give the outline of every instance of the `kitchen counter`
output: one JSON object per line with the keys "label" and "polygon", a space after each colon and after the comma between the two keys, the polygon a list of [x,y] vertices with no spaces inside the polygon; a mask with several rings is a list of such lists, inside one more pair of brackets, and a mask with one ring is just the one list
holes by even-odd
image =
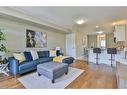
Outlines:
{"label": "kitchen counter", "polygon": [[127,59],[122,58],[120,59],[116,59],[116,61],[127,65]]}
{"label": "kitchen counter", "polygon": [[[99,63],[100,64],[106,64],[111,66],[111,59],[110,61],[111,57],[111,54],[107,54],[107,49],[105,48],[106,49],[101,49],[101,55],[100,53],[98,57],[100,58]],[[96,64],[96,58],[95,60],[96,56],[96,53],[93,53],[93,48],[86,49],[88,50],[88,61],[93,63]],[[116,66],[116,61],[120,60],[121,59],[123,59],[124,55],[124,51],[117,51],[117,54],[115,55],[113,55],[113,59],[115,59],[115,61],[113,61],[113,66]],[[123,60],[121,60],[121,61],[122,61]],[[127,62],[126,61],[126,63],[127,63]]]}

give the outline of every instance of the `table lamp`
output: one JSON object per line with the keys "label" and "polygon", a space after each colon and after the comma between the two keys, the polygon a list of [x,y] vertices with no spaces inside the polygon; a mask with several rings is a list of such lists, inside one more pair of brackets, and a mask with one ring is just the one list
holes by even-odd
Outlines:
{"label": "table lamp", "polygon": [[56,47],[55,50],[60,50],[61,48],[60,47]]}

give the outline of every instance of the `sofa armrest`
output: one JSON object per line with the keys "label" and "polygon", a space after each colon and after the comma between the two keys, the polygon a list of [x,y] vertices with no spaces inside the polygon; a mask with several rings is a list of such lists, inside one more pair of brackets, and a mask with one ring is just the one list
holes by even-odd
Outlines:
{"label": "sofa armrest", "polygon": [[62,60],[64,61],[61,62],[69,64],[73,63],[74,59],[73,57],[69,57]]}
{"label": "sofa armrest", "polygon": [[9,63],[8,68],[9,68],[9,72],[14,75],[16,75],[14,76],[18,75],[19,71],[19,61],[13,57],[9,57],[8,59]]}
{"label": "sofa armrest", "polygon": [[64,56],[64,54],[62,53],[60,53],[58,54]]}

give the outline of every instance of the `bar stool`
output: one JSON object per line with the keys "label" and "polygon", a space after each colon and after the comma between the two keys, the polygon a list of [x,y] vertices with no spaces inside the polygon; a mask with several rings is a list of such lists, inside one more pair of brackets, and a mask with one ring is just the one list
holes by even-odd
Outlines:
{"label": "bar stool", "polygon": [[99,48],[93,48],[93,53],[96,53],[96,64],[98,64],[99,57],[97,56],[101,53],[101,49]]}
{"label": "bar stool", "polygon": [[84,48],[84,59],[87,63],[88,65],[88,49]]}
{"label": "bar stool", "polygon": [[113,61],[115,61],[115,59],[113,59],[113,55],[117,54],[117,52],[116,48],[107,48],[107,53],[110,54],[111,54],[111,59],[108,60],[111,60],[111,68],[112,66]]}

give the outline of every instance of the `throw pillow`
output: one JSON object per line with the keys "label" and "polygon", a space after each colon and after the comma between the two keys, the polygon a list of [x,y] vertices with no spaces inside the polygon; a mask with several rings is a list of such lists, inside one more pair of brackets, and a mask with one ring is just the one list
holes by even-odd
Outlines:
{"label": "throw pillow", "polygon": [[30,61],[34,60],[33,59],[32,56],[30,52],[26,52],[25,50],[24,55],[27,62]]}
{"label": "throw pillow", "polygon": [[37,52],[39,57],[40,58],[45,58],[49,57],[49,51],[39,51]]}
{"label": "throw pillow", "polygon": [[15,59],[19,60],[20,63],[24,61],[25,61],[25,57],[23,53],[14,53],[13,55]]}
{"label": "throw pillow", "polygon": [[50,57],[53,57],[57,56],[56,53],[56,51],[54,50],[50,50]]}
{"label": "throw pillow", "polygon": [[30,51],[32,56],[33,60],[35,60],[39,58],[38,55],[37,51],[33,50]]}

